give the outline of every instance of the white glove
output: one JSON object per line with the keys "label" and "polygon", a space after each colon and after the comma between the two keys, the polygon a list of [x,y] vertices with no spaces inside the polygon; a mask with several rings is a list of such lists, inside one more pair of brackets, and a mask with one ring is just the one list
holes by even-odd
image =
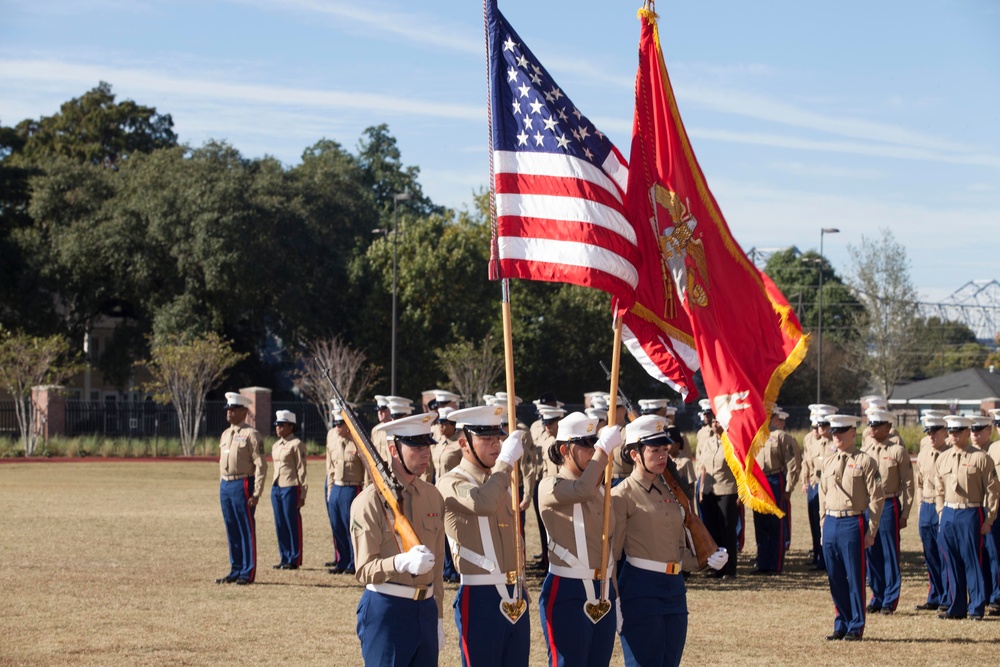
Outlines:
{"label": "white glove", "polygon": [[601,429],[598,440],[595,447],[601,450],[610,457],[613,451],[622,444],[623,440],[621,429],[613,425],[608,425]]}
{"label": "white glove", "polygon": [[397,572],[403,573],[405,572],[415,576],[421,575],[431,570],[435,563],[435,556],[427,546],[423,545],[416,545],[407,552],[395,555],[393,560],[394,566]]}
{"label": "white glove", "polygon": [[616,618],[616,632],[620,635],[622,631],[623,627],[623,616],[622,614],[620,598],[616,598],[615,602]]}
{"label": "white glove", "polygon": [[710,555],[707,560],[708,566],[714,570],[721,570],[726,564],[728,562],[729,556],[725,548],[720,547],[717,551]]}
{"label": "white glove", "polygon": [[440,652],[444,650],[445,638],[443,619],[439,618],[437,625],[438,651]]}
{"label": "white glove", "polygon": [[512,467],[514,467],[523,454],[523,432],[516,428],[504,441],[502,445],[498,460],[506,463]]}

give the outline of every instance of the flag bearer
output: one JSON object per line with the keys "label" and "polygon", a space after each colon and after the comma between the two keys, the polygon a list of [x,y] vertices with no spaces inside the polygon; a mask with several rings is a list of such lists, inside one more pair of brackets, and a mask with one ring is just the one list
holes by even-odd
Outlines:
{"label": "flag bearer", "polygon": [[766,477],[778,508],[785,513],[785,519],[769,513],[754,512],[754,522],[757,544],[757,567],[750,574],[780,574],[783,568],[785,551],[787,550],[789,525],[786,519],[790,514],[790,497],[798,482],[801,460],[797,444],[793,436],[784,430],[788,413],[778,408],[774,408],[770,424],[771,433],[757,454],[756,461]]}
{"label": "flag bearer", "polygon": [[721,437],[724,431],[713,413],[709,412],[706,417],[713,432],[699,446],[697,453],[697,464],[699,480],[699,503],[702,518],[710,534],[717,544],[726,549],[731,556],[725,567],[712,574],[720,578],[733,578],[737,575],[736,559],[735,555],[738,551],[738,531],[737,526],[740,516],[736,480],[725,458]]}
{"label": "flag bearer", "polygon": [[[698,565],[697,556],[688,545],[684,523],[684,510],[662,477],[666,469],[669,449],[676,442],[669,434],[668,420],[661,416],[645,414],[626,426],[623,454],[634,462],[631,475],[612,491],[615,520],[615,556],[626,555],[618,581],[622,620],[620,632],[625,665],[629,667],[678,666],[680,662],[686,639],[688,620],[686,589],[682,572],[695,570]],[[718,572],[725,564],[729,556],[724,548],[709,556],[709,565]]]}
{"label": "flag bearer", "polygon": [[511,471],[523,454],[524,432],[516,428],[508,437],[501,425],[506,422],[507,407],[498,405],[468,408],[452,412],[449,417],[456,425],[463,459],[437,482],[445,502],[445,528],[461,580],[454,604],[454,616],[459,635],[459,646],[464,667],[521,667],[529,662],[530,629],[526,599],[516,585],[518,572],[511,489]]}
{"label": "flag bearer", "polygon": [[280,558],[274,569],[299,569],[302,561],[302,532],[301,509],[305,502],[307,491],[305,443],[293,436],[297,429],[296,416],[292,411],[278,410],[274,425],[279,439],[272,447],[271,457],[274,464],[274,472],[271,491],[271,499]]}
{"label": "flag bearer", "polygon": [[[604,504],[602,483],[606,461],[623,440],[618,426],[606,426],[598,435],[597,420],[575,411],[560,421],[555,446],[549,449],[550,460],[559,466],[557,474],[541,480],[538,496],[541,514],[548,536],[549,568],[539,596],[540,619],[547,646],[550,664],[571,667],[607,667],[611,658],[616,628],[616,611],[603,605],[615,601],[610,585],[613,574],[613,555],[609,550],[607,563],[601,563]],[[603,565],[607,576],[603,582],[595,579],[595,570]],[[614,535],[614,516],[609,516],[609,537]]]}
{"label": "flag bearer", "polygon": [[396,419],[375,427],[385,435],[392,473],[401,486],[400,510],[412,525],[421,543],[403,552],[399,537],[393,529],[394,517],[375,484],[367,486],[351,506],[351,530],[356,562],[356,579],[366,587],[357,608],[357,632],[365,665],[428,667],[438,665],[439,646],[443,644],[443,578],[442,571],[444,544],[443,499],[435,487],[419,478],[430,463],[431,425],[437,413],[431,412]]}
{"label": "flag bearer", "polygon": [[921,491],[921,501],[919,511],[918,524],[928,576],[928,592],[926,601],[914,608],[919,611],[929,610],[933,611],[947,606],[946,574],[944,568],[939,533],[939,520],[935,503],[936,493],[936,464],[939,457],[946,449],[946,423],[943,417],[929,416],[925,415],[922,420],[928,443],[918,454],[916,473],[916,487]]}
{"label": "flag bearer", "polygon": [[873,544],[878,530],[884,499],[878,466],[872,458],[858,450],[854,445],[858,418],[850,415],[831,415],[830,419],[831,431],[837,450],[826,459],[820,484],[820,498],[823,521],[822,539],[825,563],[836,612],[833,634],[826,636],[828,640],[862,640],[866,617],[865,594],[866,583],[865,550]]}
{"label": "flag bearer", "polygon": [[234,582],[241,585],[251,584],[255,580],[256,558],[255,510],[261,494],[267,470],[263,439],[260,433],[245,422],[249,412],[250,400],[238,393],[227,392],[226,418],[230,426],[222,435],[220,441],[220,502],[228,539],[231,568],[229,574],[216,580],[217,584]]}
{"label": "flag bearer", "polygon": [[973,448],[970,442],[971,418],[963,416],[951,415],[945,418],[950,447],[938,457],[936,467],[937,475],[936,504],[939,514],[941,540],[948,585],[948,608],[938,614],[940,618],[953,619],[970,618],[981,621],[985,612],[986,600],[981,564],[983,537],[988,534],[996,516],[1000,486],[993,462],[986,453]]}
{"label": "flag bearer", "polygon": [[364,458],[353,438],[343,416],[342,407],[338,402],[334,402],[333,411],[333,426],[328,433],[326,447],[327,498],[326,499],[336,553],[336,560],[327,564],[330,575],[343,573],[354,574],[355,570],[354,554],[350,536],[350,510],[352,502],[359,494],[366,480],[367,467]]}
{"label": "flag bearer", "polygon": [[867,607],[868,612],[894,613],[898,603],[901,587],[900,552],[900,530],[906,526],[913,499],[913,475],[910,455],[904,446],[893,441],[890,436],[894,420],[892,413],[881,409],[871,409],[867,412],[870,435],[863,445],[862,451],[870,456],[878,465],[885,499],[879,524],[880,528],[874,544],[868,551],[868,573],[872,594]]}

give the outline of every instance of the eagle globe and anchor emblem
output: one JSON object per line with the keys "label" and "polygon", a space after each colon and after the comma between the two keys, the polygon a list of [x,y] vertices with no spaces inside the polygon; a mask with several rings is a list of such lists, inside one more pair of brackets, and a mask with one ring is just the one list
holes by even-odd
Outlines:
{"label": "eagle globe and anchor emblem", "polygon": [[698,221],[690,212],[689,199],[682,203],[676,193],[656,182],[650,189],[650,201],[653,216],[650,220],[659,247],[663,272],[665,299],[665,317],[673,317],[672,291],[667,282],[672,279],[682,300],[703,307],[708,305],[709,278],[705,250],[701,240],[693,237]]}

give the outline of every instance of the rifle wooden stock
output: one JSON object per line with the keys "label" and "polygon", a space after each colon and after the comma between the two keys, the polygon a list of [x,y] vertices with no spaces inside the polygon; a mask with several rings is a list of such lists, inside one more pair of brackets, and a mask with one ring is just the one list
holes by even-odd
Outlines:
{"label": "rifle wooden stock", "polygon": [[401,492],[402,488],[368,436],[360,425],[357,416],[342,395],[330,376],[328,370],[324,368],[324,373],[342,406],[342,413],[346,417],[345,421],[356,443],[361,445],[361,451],[367,462],[374,484],[393,514],[393,529],[400,538],[404,552],[422,543],[410,522],[403,513],[396,494]]}
{"label": "rifle wooden stock", "polygon": [[[695,513],[691,500],[671,473],[665,470],[662,477],[674,495],[685,511],[684,525],[691,537],[693,548],[699,564],[699,571],[708,567],[707,558],[718,549],[718,545],[711,536],[703,522]],[[632,407],[631,403],[619,388],[618,393],[628,410],[628,422],[634,421],[638,416]],[[735,558],[736,554],[730,554],[730,558]]]}

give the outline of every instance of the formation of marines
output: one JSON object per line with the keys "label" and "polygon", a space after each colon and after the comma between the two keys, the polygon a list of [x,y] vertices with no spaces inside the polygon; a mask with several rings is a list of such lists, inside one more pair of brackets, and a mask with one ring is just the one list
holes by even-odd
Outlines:
{"label": "formation of marines", "polygon": [[[722,428],[704,401],[695,459],[673,419],[675,410],[660,398],[640,401],[643,414],[627,423],[624,409],[609,417],[609,395],[588,393],[585,412],[570,412],[549,392],[534,402],[538,418],[530,425],[508,421],[506,394],[486,395],[482,406],[461,408],[458,394],[437,390],[426,393],[419,413],[408,398],[376,396],[379,422],[367,437],[398,485],[398,510],[420,541],[410,544],[400,537],[397,518],[376,484],[362,448],[345,425],[345,405],[335,404],[328,438],[324,487],[336,557],[326,564],[331,574],[350,573],[365,587],[358,608],[357,632],[366,665],[436,665],[444,637],[443,583],[458,582],[453,613],[463,665],[526,665],[529,657],[530,617],[524,581],[523,516],[534,505],[543,549],[526,567],[545,571],[537,610],[552,665],[608,665],[617,632],[626,665],[675,665],[680,663],[687,632],[686,575],[707,565],[709,577],[734,578],[744,519],[734,477],[722,450]],[[894,614],[901,589],[900,537],[915,502],[929,583],[927,599],[915,609],[939,612],[941,619],[977,619],[1000,612],[1000,524],[995,521],[1000,500],[1000,442],[990,442],[994,424],[1000,429],[1000,409],[984,417],[925,412],[921,418],[926,435],[914,466],[884,398],[863,397],[864,420],[827,405],[810,405],[811,429],[800,446],[784,428],[788,413],[773,405],[769,437],[755,456],[783,516],[753,513],[758,555],[750,574],[780,576],[790,541],[790,495],[801,483],[808,502],[812,569],[826,571],[836,612],[831,640],[861,640],[867,613]],[[256,570],[255,508],[268,470],[262,436],[246,423],[249,401],[238,394],[226,394],[229,427],[220,440],[220,499],[230,545],[231,572],[216,583],[252,584]],[[275,568],[296,569],[302,560],[300,509],[306,498],[305,448],[297,438],[295,414],[277,411],[272,498],[281,561]],[[685,524],[685,507],[695,508],[719,550],[698,555]],[[604,471],[610,458],[613,478],[611,496],[605,500]],[[860,423],[866,426],[857,447]]]}

